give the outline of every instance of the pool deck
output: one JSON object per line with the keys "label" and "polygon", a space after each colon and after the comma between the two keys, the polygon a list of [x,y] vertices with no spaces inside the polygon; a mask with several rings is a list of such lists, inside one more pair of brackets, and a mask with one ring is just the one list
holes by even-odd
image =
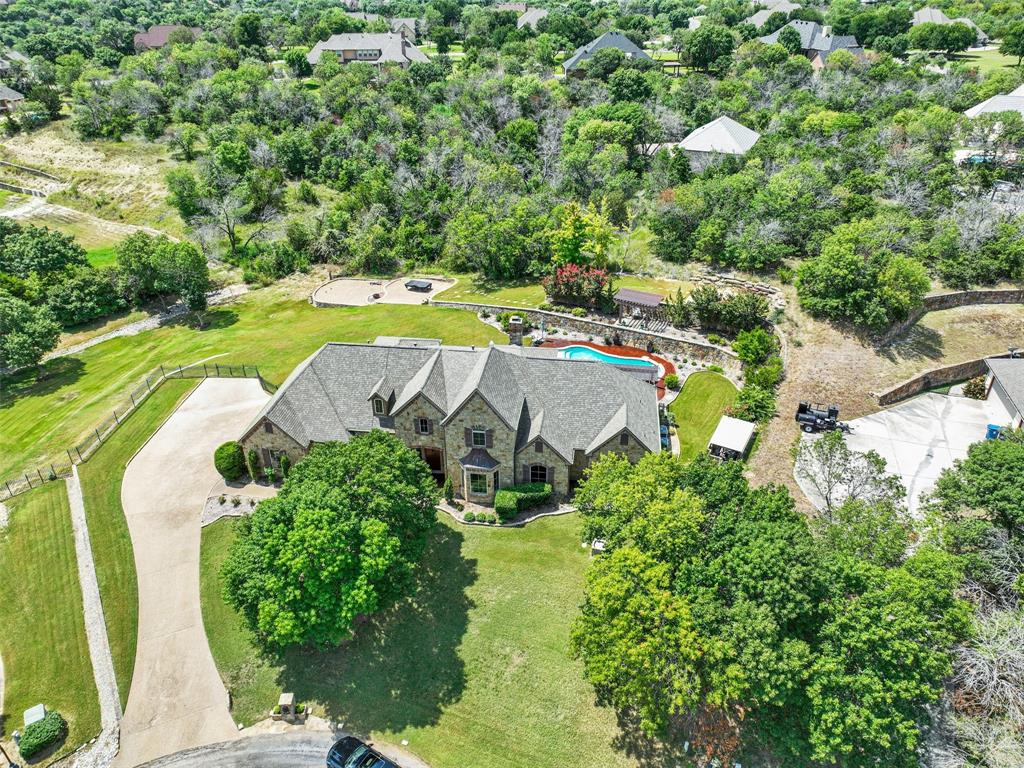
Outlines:
{"label": "pool deck", "polygon": [[627,358],[648,358],[655,361],[662,366],[663,375],[656,384],[659,401],[664,398],[666,391],[664,381],[664,377],[670,374],[676,373],[676,367],[671,361],[657,354],[649,353],[644,350],[635,347],[597,344],[592,342],[566,339],[547,339],[536,346],[540,347],[561,348],[575,346],[588,347],[607,354]]}

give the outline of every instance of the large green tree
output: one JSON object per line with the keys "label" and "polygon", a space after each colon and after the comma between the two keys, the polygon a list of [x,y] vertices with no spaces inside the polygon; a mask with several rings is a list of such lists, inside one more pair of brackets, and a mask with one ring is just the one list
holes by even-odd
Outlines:
{"label": "large green tree", "polygon": [[54,348],[60,334],[60,328],[49,309],[44,306],[33,305],[25,301],[0,293],[0,368],[18,368],[38,364],[44,354]]}
{"label": "large green tree", "polygon": [[967,457],[956,461],[953,467],[942,472],[933,491],[932,501],[949,519],[958,520],[979,513],[1011,535],[1019,535],[1024,529],[1024,440],[1015,434],[1011,439],[976,442],[969,447]]}
{"label": "large green tree", "polygon": [[307,456],[293,467],[278,496],[262,503],[243,521],[224,567],[227,599],[240,611],[251,629],[269,646],[280,647],[295,644],[336,645],[351,635],[355,620],[383,609],[411,590],[414,573],[435,520],[438,489],[424,461],[396,438],[378,430],[346,442],[315,445]]}

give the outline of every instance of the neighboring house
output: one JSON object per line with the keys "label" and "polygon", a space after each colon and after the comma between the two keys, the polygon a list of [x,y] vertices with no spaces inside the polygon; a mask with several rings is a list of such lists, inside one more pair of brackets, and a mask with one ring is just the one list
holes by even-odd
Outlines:
{"label": "neighboring house", "polygon": [[972,119],[982,114],[1015,111],[1019,113],[1024,117],[1024,84],[1007,94],[1001,94],[993,96],[968,109],[964,112],[965,116]]}
{"label": "neighboring house", "polygon": [[202,34],[202,29],[198,27],[189,27],[181,25],[153,25],[148,31],[134,34],[134,47],[137,52],[161,48],[167,45],[170,37],[173,33],[182,30],[190,31],[195,38]]}
{"label": "neighboring house", "polygon": [[567,59],[563,63],[563,68],[566,74],[577,74],[582,75],[581,65],[593,57],[597,51],[608,48],[614,48],[622,51],[628,59],[645,59],[650,60],[652,58],[624,34],[617,31],[609,31],[587,44],[579,48]]}
{"label": "neighboring house", "polygon": [[990,358],[985,361],[988,368],[988,374],[986,380],[987,394],[988,399],[997,398],[1009,415],[1011,427],[1015,429],[1024,426],[1024,357],[1015,357],[1011,358]]}
{"label": "neighboring house", "polygon": [[417,37],[417,31],[418,19],[410,17],[402,17],[386,18],[376,13],[358,12],[349,12],[345,14],[354,19],[370,23],[382,20],[386,21],[391,32],[402,35],[415,44]]}
{"label": "neighboring house", "polygon": [[16,51],[9,49],[0,55],[0,76],[7,75],[17,65],[27,65],[29,62],[29,58]]}
{"label": "neighboring house", "polygon": [[528,26],[532,29],[536,30],[539,21],[549,15],[549,11],[541,8],[529,8],[517,19],[517,29],[521,29]]}
{"label": "neighboring house", "polygon": [[768,44],[777,43],[780,35],[785,28],[792,28],[799,33],[801,42],[800,47],[801,52],[809,58],[814,68],[819,69],[824,66],[828,57],[837,50],[846,50],[861,58],[864,54],[863,49],[853,35],[833,35],[816,22],[800,20],[792,20],[783,27],[767,36],[757,38],[763,43]]}
{"label": "neighboring house", "polygon": [[743,21],[749,23],[760,29],[771,15],[777,13],[781,13],[787,15],[793,11],[800,9],[802,6],[796,3],[789,2],[789,0],[778,0],[777,2],[761,3],[759,4],[765,6]]}
{"label": "neighboring house", "polygon": [[255,450],[264,466],[278,466],[282,455],[297,463],[314,443],[344,441],[377,428],[392,432],[425,460],[439,484],[449,477],[457,494],[475,503],[492,504],[496,489],[522,482],[549,482],[560,498],[570,493],[593,461],[608,451],[627,455],[632,462],[661,448],[656,388],[631,374],[601,362],[563,359],[556,349],[512,346],[456,347],[423,340],[400,340],[371,344],[328,343],[297,367],[240,438],[245,451]]}
{"label": "neighboring house", "polygon": [[746,154],[760,138],[760,134],[740,124],[728,116],[722,116],[696,129],[678,143],[678,147],[687,153],[692,168],[696,171],[701,171],[721,160],[723,156],[730,155],[741,156]]}
{"label": "neighboring house", "polygon": [[20,93],[0,83],[0,113],[5,113],[12,112],[19,102],[23,101],[25,97]]}
{"label": "neighboring house", "polygon": [[415,62],[428,62],[427,56],[401,34],[390,33],[344,33],[331,36],[328,40],[318,42],[307,55],[307,59],[312,66],[318,64],[324,51],[336,53],[339,62],[344,65],[356,61],[374,64],[396,64],[404,68]]}
{"label": "neighboring house", "polygon": [[926,23],[933,23],[941,25],[947,25],[955,23],[960,23],[974,30],[976,34],[976,45],[983,45],[988,43],[989,39],[986,33],[977,26],[971,19],[964,17],[959,17],[952,19],[948,18],[942,10],[929,7],[925,7],[916,11],[913,15],[912,22],[912,26],[917,26]]}

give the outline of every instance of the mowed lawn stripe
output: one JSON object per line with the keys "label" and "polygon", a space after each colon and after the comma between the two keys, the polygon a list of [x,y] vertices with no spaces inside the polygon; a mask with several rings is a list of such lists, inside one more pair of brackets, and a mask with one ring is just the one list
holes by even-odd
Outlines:
{"label": "mowed lawn stripe", "polygon": [[70,732],[62,747],[51,757],[59,757],[95,736],[100,731],[100,712],[85,629],[72,526],[65,484],[57,480],[5,502],[10,514],[8,529],[0,534],[0,595],[0,651],[5,667],[5,688],[3,706],[3,725],[7,738],[15,730],[23,730],[23,711],[41,702],[67,719]]}
{"label": "mowed lawn stripe", "polygon": [[78,468],[85,503],[87,520],[108,635],[122,707],[126,706],[132,678],[137,641],[138,621],[138,590],[134,556],[129,532],[121,503],[121,488],[126,464],[166,418],[197,384],[197,380],[168,380],[143,402],[118,428],[102,447]]}
{"label": "mowed lawn stripe", "polygon": [[669,406],[669,410],[675,415],[681,458],[688,460],[704,451],[721,417],[734,403],[738,392],[736,388],[725,376],[709,371],[700,371],[687,377],[679,394]]}

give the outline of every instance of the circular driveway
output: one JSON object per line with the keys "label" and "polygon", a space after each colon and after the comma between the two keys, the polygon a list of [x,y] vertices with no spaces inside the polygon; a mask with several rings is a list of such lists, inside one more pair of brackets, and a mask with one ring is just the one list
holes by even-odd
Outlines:
{"label": "circular driveway", "polygon": [[339,278],[331,280],[318,287],[312,294],[312,302],[318,306],[364,306],[375,303],[400,304],[421,304],[455,284],[455,280],[432,278],[424,278],[433,284],[429,291],[410,291],[405,286],[405,282],[412,278],[402,277],[400,278],[378,280],[349,278]]}

